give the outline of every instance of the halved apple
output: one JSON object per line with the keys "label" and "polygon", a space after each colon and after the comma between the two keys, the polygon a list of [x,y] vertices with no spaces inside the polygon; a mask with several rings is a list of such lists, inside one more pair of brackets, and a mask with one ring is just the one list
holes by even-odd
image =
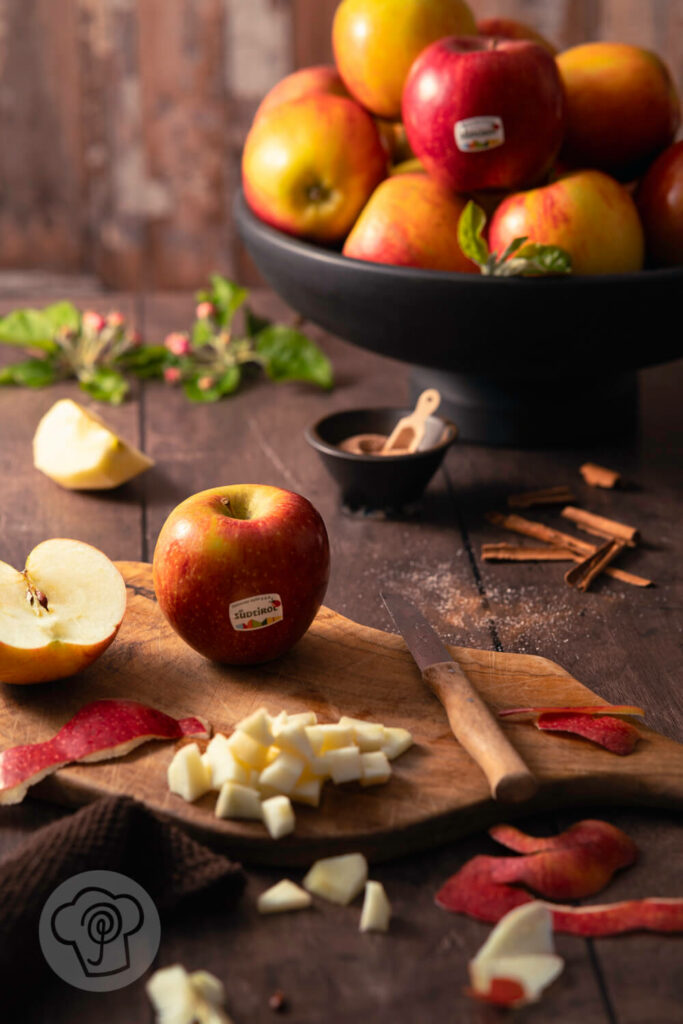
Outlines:
{"label": "halved apple", "polygon": [[125,584],[119,571],[104,553],[89,544],[70,539],[55,538],[43,541],[28,556],[25,569],[20,571],[0,561],[0,682],[18,684],[37,683],[67,677],[84,668],[102,654],[116,636],[126,608]]}
{"label": "halved apple", "polygon": [[68,399],[61,399],[56,402],[40,420],[33,439],[34,466],[67,489],[112,489],[129,480],[154,464],[153,460],[133,446],[122,441],[103,421],[97,414]]}

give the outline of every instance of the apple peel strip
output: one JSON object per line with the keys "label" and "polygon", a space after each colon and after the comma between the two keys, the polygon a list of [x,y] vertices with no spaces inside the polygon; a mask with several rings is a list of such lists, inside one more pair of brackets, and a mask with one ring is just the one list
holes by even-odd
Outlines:
{"label": "apple peel strip", "polygon": [[620,715],[644,715],[643,709],[633,706],[623,705],[607,706],[595,707],[535,707],[508,709],[499,712],[500,718],[520,714],[529,714],[537,716],[535,724],[540,731],[565,733],[580,737],[594,743],[619,756],[625,756],[632,753],[640,738],[640,733],[634,725],[615,716]]}
{"label": "apple peel strip", "polygon": [[[633,863],[637,856],[636,846],[625,833],[605,822],[588,820],[576,824],[558,836],[541,839],[529,836],[512,826],[504,825],[490,829],[492,837],[510,848],[526,852],[521,858],[476,855],[444,883],[435,898],[437,905],[452,912],[458,912],[489,923],[496,923],[512,910],[535,899],[530,892],[510,883],[519,883],[550,899],[577,899],[597,893],[609,882],[614,872]],[[553,930],[584,937],[603,937],[634,931],[683,932],[683,898],[654,897],[583,907],[544,902],[553,915]]]}
{"label": "apple peel strip", "polygon": [[20,745],[0,752],[0,804],[7,805],[21,803],[29,788],[68,764],[105,761],[123,756],[148,740],[178,740],[186,737],[209,738],[211,730],[207,722],[196,716],[178,719],[136,701],[113,698],[98,700],[85,705],[50,739],[39,743]]}

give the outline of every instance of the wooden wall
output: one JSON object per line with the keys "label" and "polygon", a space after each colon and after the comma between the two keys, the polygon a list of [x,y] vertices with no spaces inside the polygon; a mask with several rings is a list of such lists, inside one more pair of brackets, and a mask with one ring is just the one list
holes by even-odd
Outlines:
{"label": "wooden wall", "polygon": [[[96,273],[110,287],[178,288],[199,286],[213,269],[237,273],[241,266],[230,218],[230,197],[239,178],[239,149],[258,100],[276,80],[297,67],[330,59],[330,24],[337,0],[0,0],[0,266]],[[470,0],[477,15],[502,14],[532,23],[561,48],[589,39],[612,38],[654,48],[666,59],[683,89],[683,2],[679,0]]]}

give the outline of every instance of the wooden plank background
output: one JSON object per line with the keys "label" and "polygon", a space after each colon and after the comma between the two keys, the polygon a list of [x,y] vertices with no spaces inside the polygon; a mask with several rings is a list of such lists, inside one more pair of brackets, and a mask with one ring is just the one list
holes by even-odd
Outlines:
{"label": "wooden plank background", "polygon": [[[0,267],[96,273],[105,286],[116,288],[183,288],[199,286],[214,268],[229,273],[243,267],[231,223],[230,199],[239,175],[239,153],[257,101],[273,83],[295,68],[331,59],[330,26],[337,0],[113,0],[0,0]],[[561,48],[591,39],[614,39],[652,48],[665,58],[683,89],[683,4],[678,0],[470,0],[477,16],[499,14],[530,22]]]}

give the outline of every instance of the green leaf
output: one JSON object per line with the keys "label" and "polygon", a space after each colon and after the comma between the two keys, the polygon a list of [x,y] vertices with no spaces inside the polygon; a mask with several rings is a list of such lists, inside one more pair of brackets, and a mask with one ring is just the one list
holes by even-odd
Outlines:
{"label": "green leaf", "polygon": [[54,335],[61,330],[65,329],[77,333],[81,327],[81,313],[70,301],[60,301],[44,308],[41,312],[43,317],[52,325]]}
{"label": "green leaf", "polygon": [[211,301],[216,310],[214,318],[220,327],[229,328],[235,313],[245,301],[249,294],[249,290],[218,274],[214,274],[210,276],[211,288],[210,292],[200,292],[197,297],[202,301]]}
{"label": "green leaf", "polygon": [[263,361],[266,372],[273,381],[304,381],[328,389],[333,386],[333,375],[330,361],[312,341],[299,331],[284,325],[273,324],[263,329],[254,340],[256,351]]}
{"label": "green leaf", "polygon": [[518,251],[527,240],[528,236],[522,236],[513,239],[511,243],[506,248],[501,256],[497,261],[499,263],[503,263],[511,257],[514,253]]}
{"label": "green leaf", "polygon": [[199,374],[184,383],[183,388],[186,395],[191,401],[201,403],[210,403],[215,402],[226,395],[235,392],[241,383],[241,369],[234,365],[227,370],[209,387],[201,387],[199,382],[206,378],[207,374]]}
{"label": "green leaf", "polygon": [[253,310],[248,305],[245,309],[245,330],[249,338],[255,338],[262,330],[271,325],[272,321],[267,318],[261,317],[253,312]]}
{"label": "green leaf", "polygon": [[58,346],[54,339],[56,331],[52,322],[42,311],[30,309],[13,311],[0,320],[0,342],[30,348],[39,348],[51,353],[57,351]]}
{"label": "green leaf", "polygon": [[211,322],[207,319],[199,319],[194,322],[192,330],[192,345],[197,348],[210,344],[214,332],[214,328]]}
{"label": "green leaf", "polygon": [[112,368],[97,368],[86,376],[79,378],[81,388],[94,398],[100,401],[115,405],[121,404],[128,393],[128,385],[122,374]]}
{"label": "green leaf", "polygon": [[465,255],[481,267],[485,266],[489,258],[489,248],[482,234],[486,223],[486,216],[484,210],[473,201],[469,200],[459,218],[457,234],[459,246]]}
{"label": "green leaf", "polygon": [[143,345],[135,348],[128,349],[115,360],[117,366],[124,370],[133,374],[139,378],[154,378],[162,376],[165,366],[170,364],[175,359],[164,345]]}
{"label": "green leaf", "polygon": [[554,274],[561,275],[570,274],[572,270],[572,260],[569,252],[560,247],[535,243],[529,243],[518,250],[518,257],[527,260],[533,268],[528,272],[549,275]]}
{"label": "green leaf", "polygon": [[57,378],[57,372],[52,360],[40,358],[33,358],[22,362],[11,364],[0,371],[0,385],[13,385],[37,388],[43,387],[53,383]]}

